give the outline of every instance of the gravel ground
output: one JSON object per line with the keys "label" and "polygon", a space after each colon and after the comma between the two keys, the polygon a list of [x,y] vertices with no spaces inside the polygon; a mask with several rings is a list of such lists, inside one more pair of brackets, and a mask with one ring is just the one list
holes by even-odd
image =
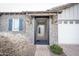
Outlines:
{"label": "gravel ground", "polygon": [[26,39],[26,37],[21,34],[18,34],[14,35],[16,34],[6,33],[0,33],[0,56],[34,56],[34,54],[35,56],[36,46],[28,43]]}

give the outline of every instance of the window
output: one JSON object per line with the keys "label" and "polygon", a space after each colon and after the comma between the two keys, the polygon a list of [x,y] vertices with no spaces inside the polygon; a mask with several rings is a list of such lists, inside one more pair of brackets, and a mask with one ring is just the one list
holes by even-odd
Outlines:
{"label": "window", "polygon": [[73,21],[70,21],[70,24],[73,24]]}
{"label": "window", "polygon": [[19,19],[13,19],[12,26],[12,31],[19,31]]}
{"label": "window", "polygon": [[79,24],[79,20],[75,20],[75,24]]}
{"label": "window", "polygon": [[11,31],[22,31],[23,29],[23,18],[21,17],[18,19],[13,19],[11,16],[9,19],[9,26],[8,30]]}
{"label": "window", "polygon": [[40,36],[44,36],[45,32],[45,25],[41,24],[39,26],[38,24],[37,31],[37,35]]}
{"label": "window", "polygon": [[40,26],[39,28],[39,31],[38,31],[40,35]]}
{"label": "window", "polygon": [[67,21],[64,21],[64,24],[67,24]]}

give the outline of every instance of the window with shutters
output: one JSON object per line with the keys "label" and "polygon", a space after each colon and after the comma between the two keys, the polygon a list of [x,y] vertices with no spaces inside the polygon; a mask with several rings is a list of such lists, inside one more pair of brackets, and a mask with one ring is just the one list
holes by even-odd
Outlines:
{"label": "window with shutters", "polygon": [[23,29],[23,18],[21,17],[17,19],[9,18],[9,26],[8,30],[11,31],[22,31]]}

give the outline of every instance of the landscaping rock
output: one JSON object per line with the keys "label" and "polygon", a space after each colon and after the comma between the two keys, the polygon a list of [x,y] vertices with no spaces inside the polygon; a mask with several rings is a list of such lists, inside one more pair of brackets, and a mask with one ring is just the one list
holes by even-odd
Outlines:
{"label": "landscaping rock", "polygon": [[11,33],[7,33],[4,32],[0,33],[0,55],[3,56],[31,56],[35,54],[36,46],[34,45],[32,45],[27,41],[28,37],[27,39],[24,33],[24,35],[19,33],[15,34]]}

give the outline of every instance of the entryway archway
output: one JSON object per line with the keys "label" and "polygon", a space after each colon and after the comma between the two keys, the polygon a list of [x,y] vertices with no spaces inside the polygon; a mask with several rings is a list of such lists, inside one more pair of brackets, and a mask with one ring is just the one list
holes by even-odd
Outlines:
{"label": "entryway archway", "polygon": [[49,17],[47,16],[35,16],[35,28],[34,26],[35,30],[35,35],[34,33],[35,37],[35,42],[34,40],[35,44],[45,45],[48,45],[49,43]]}

